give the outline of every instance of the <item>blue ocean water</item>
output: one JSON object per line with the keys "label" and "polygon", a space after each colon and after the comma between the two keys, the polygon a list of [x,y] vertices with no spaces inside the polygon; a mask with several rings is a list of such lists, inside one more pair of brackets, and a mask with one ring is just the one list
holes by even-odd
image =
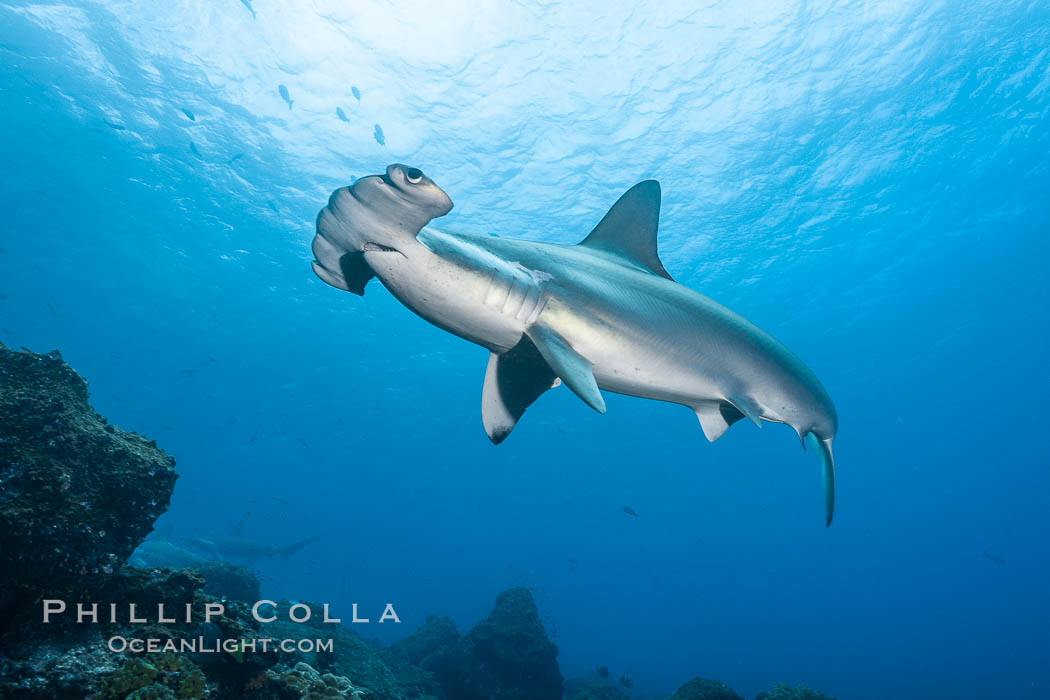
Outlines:
{"label": "blue ocean water", "polygon": [[[1050,570],[1046,420],[1050,230],[1050,5],[1044,2],[853,2],[561,3],[132,2],[124,2],[0,3],[0,341],[41,351],[57,348],[90,383],[93,406],[116,424],[152,437],[176,459],[180,476],[170,512],[157,524],[184,538],[225,532],[239,522],[257,540],[281,544],[320,534],[287,568],[274,559],[259,563],[265,593],[375,611],[393,601],[404,623],[357,630],[390,643],[432,614],[450,614],[464,630],[487,613],[497,592],[518,584],[532,589],[567,678],[603,664],[655,698],[695,675],[722,680],[749,697],[777,682],[805,683],[842,699],[1050,697]],[[839,408],[837,521],[824,529],[818,465],[784,426],[739,424],[711,445],[685,408],[607,394],[608,415],[597,415],[564,388],[545,395],[498,448],[482,432],[478,405],[487,352],[421,322],[373,281],[363,299],[326,287],[310,271],[314,218],[332,190],[394,162],[418,165],[456,201],[439,228],[567,243],[581,239],[628,186],[648,177],[663,183],[660,255],[675,279],[733,308],[782,340],[820,376]]]}

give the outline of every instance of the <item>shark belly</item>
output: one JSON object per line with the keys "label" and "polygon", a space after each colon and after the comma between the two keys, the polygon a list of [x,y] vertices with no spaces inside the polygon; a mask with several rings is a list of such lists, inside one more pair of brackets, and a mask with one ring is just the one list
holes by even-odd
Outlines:
{"label": "shark belly", "polygon": [[621,394],[681,404],[693,407],[702,402],[724,400],[733,387],[735,366],[745,353],[731,346],[740,344],[721,336],[718,319],[694,309],[675,307],[652,297],[624,299],[625,295],[614,282],[606,290],[574,298],[575,314],[570,307],[551,302],[544,322],[561,329],[577,351],[591,362],[595,378],[600,388]]}
{"label": "shark belly", "polygon": [[[544,304],[537,280],[521,268],[498,258],[487,258],[454,235],[428,231],[432,238],[426,239],[440,246],[440,255],[427,247],[409,251],[404,260],[390,259],[392,253],[367,253],[366,257],[384,286],[403,304],[423,319],[444,330],[497,353],[505,352],[517,344],[528,326],[539,316]],[[389,270],[383,264],[388,262],[394,263]]]}

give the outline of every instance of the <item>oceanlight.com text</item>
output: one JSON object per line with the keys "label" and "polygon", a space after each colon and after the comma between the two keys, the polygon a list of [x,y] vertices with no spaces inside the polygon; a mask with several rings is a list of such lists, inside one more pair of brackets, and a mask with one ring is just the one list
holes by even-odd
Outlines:
{"label": "oceanlight.com text", "polygon": [[126,638],[122,636],[115,636],[108,639],[107,646],[112,652],[155,653],[171,652],[192,653],[217,653],[224,652],[233,654],[258,651],[264,653],[271,651],[311,653],[333,652],[333,639],[296,639],[292,638],[276,639],[263,637],[247,639],[207,639],[202,636],[177,640],[154,638]]}

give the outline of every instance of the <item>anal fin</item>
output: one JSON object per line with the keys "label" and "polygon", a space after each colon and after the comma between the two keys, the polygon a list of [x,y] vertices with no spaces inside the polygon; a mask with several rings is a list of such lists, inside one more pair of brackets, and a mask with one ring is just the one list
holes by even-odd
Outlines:
{"label": "anal fin", "polygon": [[594,377],[591,363],[578,353],[556,332],[542,325],[533,325],[526,333],[544,359],[557,376],[586,403],[600,413],[605,413],[605,403]]}
{"label": "anal fin", "polygon": [[558,383],[556,376],[528,336],[524,336],[515,347],[503,354],[491,353],[487,366],[482,396],[482,420],[487,435],[493,443],[498,444],[506,438],[530,404],[547,390]]}

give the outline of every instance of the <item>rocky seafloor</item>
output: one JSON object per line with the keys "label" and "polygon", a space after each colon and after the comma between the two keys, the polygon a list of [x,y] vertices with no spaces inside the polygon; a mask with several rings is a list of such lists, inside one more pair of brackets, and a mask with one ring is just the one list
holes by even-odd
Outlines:
{"label": "rocky seafloor", "polygon": [[[168,506],[176,479],[175,462],[147,438],[112,426],[88,405],[87,383],[55,352],[42,355],[0,346],[0,697],[26,700],[72,698],[131,700],[189,698],[283,700],[326,698],[365,698],[369,700],[619,700],[631,697],[632,690],[600,668],[584,678],[564,679],[557,663],[557,648],[547,637],[531,593],[523,587],[500,592],[490,615],[463,634],[449,617],[431,617],[409,636],[388,647],[368,642],[344,626],[323,622],[323,610],[311,604],[280,601],[270,609],[279,620],[261,624],[251,612],[259,585],[250,572],[229,563],[207,562],[191,569],[133,568],[125,563]],[[743,700],[724,683],[696,677],[680,686],[667,700]],[[758,695],[756,700],[828,700],[828,696],[807,688],[780,685]],[[262,639],[332,640],[331,651],[307,648],[288,652],[263,647]],[[155,639],[155,650],[114,650],[114,639]],[[99,601],[95,616],[78,625],[76,601]],[[288,621],[293,604],[311,612],[308,622]],[[179,651],[182,640],[193,640],[213,651]],[[44,609],[55,611],[43,624]]]}

